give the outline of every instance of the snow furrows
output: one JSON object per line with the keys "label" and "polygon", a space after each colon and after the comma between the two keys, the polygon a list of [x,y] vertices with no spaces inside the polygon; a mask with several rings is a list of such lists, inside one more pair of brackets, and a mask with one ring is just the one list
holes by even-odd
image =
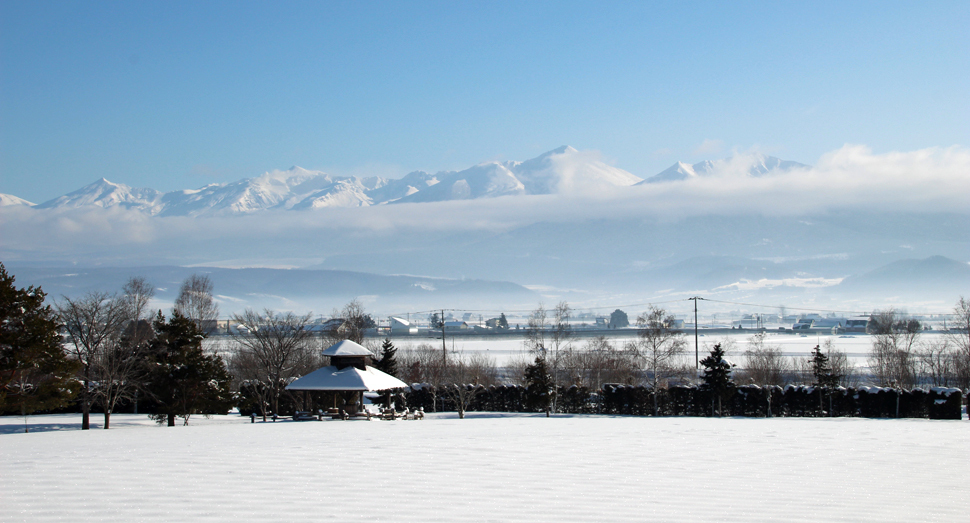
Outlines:
{"label": "snow furrows", "polygon": [[[150,426],[147,416],[118,415],[118,429],[3,434],[0,450],[4,521],[360,521],[478,522],[483,521],[577,522],[584,521],[864,522],[964,520],[970,507],[964,474],[968,443],[964,421],[834,418],[684,418],[474,413],[460,421],[454,413],[428,415],[425,421],[346,421],[254,423],[242,416],[193,417],[189,427],[136,427],[133,417]],[[30,417],[31,424],[57,423],[58,416]],[[23,432],[23,418],[12,416],[10,422]]]}

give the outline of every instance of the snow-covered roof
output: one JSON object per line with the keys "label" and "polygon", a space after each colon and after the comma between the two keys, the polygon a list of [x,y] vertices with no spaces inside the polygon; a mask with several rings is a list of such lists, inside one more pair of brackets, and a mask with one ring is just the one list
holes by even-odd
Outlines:
{"label": "snow-covered roof", "polygon": [[343,340],[322,351],[322,356],[368,356],[373,357],[373,354],[366,348],[350,340]]}
{"label": "snow-covered roof", "polygon": [[381,371],[369,366],[362,370],[352,366],[339,370],[334,366],[327,366],[312,372],[296,380],[287,386],[287,390],[355,391],[376,391],[408,387],[405,383],[398,379]]}

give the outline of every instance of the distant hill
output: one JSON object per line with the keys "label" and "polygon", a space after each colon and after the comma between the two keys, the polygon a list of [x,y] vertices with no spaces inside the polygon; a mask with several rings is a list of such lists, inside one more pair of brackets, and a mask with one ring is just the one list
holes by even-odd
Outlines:
{"label": "distant hill", "polygon": [[399,275],[382,275],[351,271],[255,268],[176,267],[172,266],[79,268],[65,267],[29,267],[8,264],[8,271],[16,276],[18,286],[39,285],[52,298],[79,296],[92,291],[118,292],[129,277],[144,277],[156,287],[156,306],[167,308],[176,297],[181,282],[191,274],[206,274],[212,279],[223,316],[249,307],[256,308],[268,307],[279,309],[313,310],[319,313],[327,313],[354,298],[363,298],[367,301],[378,302],[382,310],[426,308],[461,302],[462,297],[475,297],[479,303],[516,305],[533,303],[537,298],[535,293],[517,284],[501,281],[444,279]]}
{"label": "distant hill", "polygon": [[893,262],[865,273],[845,278],[837,290],[843,293],[863,293],[887,297],[896,296],[908,297],[936,293],[947,293],[970,296],[970,264],[941,256],[933,256],[923,259],[906,259]]}

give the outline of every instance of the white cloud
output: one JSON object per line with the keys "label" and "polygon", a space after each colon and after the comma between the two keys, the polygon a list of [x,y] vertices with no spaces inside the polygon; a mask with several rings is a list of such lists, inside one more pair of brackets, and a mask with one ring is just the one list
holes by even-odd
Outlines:
{"label": "white cloud", "polygon": [[715,154],[719,154],[724,148],[724,144],[722,140],[718,139],[706,139],[692,151],[692,154],[700,156]]}

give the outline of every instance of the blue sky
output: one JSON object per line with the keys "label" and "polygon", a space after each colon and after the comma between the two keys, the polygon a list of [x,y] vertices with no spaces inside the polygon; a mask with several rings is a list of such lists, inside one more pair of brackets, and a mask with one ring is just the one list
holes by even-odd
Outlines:
{"label": "blue sky", "polygon": [[694,162],[754,149],[807,164],[846,143],[867,145],[877,153],[970,143],[970,2],[818,2],[714,3],[486,2],[356,2],[0,2],[0,7],[0,191],[40,203],[104,177],[125,184],[172,190],[234,180],[296,165],[343,174],[401,175],[412,170],[460,169],[490,159],[526,159],[564,144],[600,151],[609,162],[645,178],[680,160]]}

